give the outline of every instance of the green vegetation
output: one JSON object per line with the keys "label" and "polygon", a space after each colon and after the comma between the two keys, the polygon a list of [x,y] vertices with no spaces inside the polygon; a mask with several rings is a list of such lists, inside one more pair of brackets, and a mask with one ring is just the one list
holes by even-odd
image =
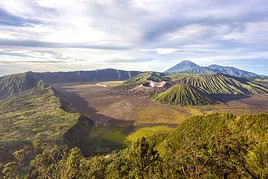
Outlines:
{"label": "green vegetation", "polygon": [[104,139],[113,142],[117,142],[122,144],[124,141],[125,135],[123,129],[124,128],[110,128],[99,126],[100,127],[96,127],[91,130],[89,136],[88,134],[88,139],[92,141],[96,141],[102,139]]}
{"label": "green vegetation", "polygon": [[195,75],[187,76],[176,81],[176,83],[181,84],[191,85],[204,91],[210,94],[232,95],[246,95],[264,93],[268,93],[268,89],[265,87],[257,83],[238,78],[235,78],[221,74],[212,74],[210,75]]}
{"label": "green vegetation", "polygon": [[126,141],[128,143],[132,143],[137,141],[138,139],[143,137],[150,138],[157,136],[163,135],[164,136],[168,135],[168,134],[174,130],[174,128],[172,128],[165,126],[155,126],[153,127],[144,127],[139,129],[132,133],[127,136]]}
{"label": "green vegetation", "polygon": [[[33,146],[38,146],[42,143],[47,143],[47,145],[51,145],[63,143],[63,135],[78,121],[80,114],[65,112],[59,98],[55,94],[52,88],[43,86],[39,82],[39,87],[27,90],[15,95],[0,100],[0,163],[5,163],[14,160],[12,154],[16,154],[15,152],[19,152],[17,154],[21,154],[20,150],[23,150],[22,154],[26,155],[26,159],[18,159],[19,164],[24,167],[20,169],[20,172],[25,173],[30,160],[41,151]],[[8,169],[4,171],[13,173],[10,168],[12,166],[13,170],[15,166],[10,164]]]}
{"label": "green vegetation", "polygon": [[225,102],[232,99],[245,97],[250,95],[261,94],[268,94],[268,89],[264,82],[256,81],[251,81],[244,79],[230,76],[222,74],[192,74],[174,73],[165,75],[160,73],[150,72],[146,72],[134,77],[120,85],[119,87],[129,89],[137,86],[143,84],[153,81],[159,82],[160,81],[169,81],[169,85],[164,88],[159,89],[158,91],[153,91],[157,94],[152,95],[152,98],[156,101],[163,103],[175,105],[202,105],[213,104],[221,102]]}
{"label": "green vegetation", "polygon": [[78,148],[68,149],[55,146],[48,146],[39,154],[31,160],[29,170],[22,174],[22,167],[19,161],[23,161],[23,152],[17,152],[15,160],[2,166],[2,177],[11,178],[26,176],[28,178],[61,178],[65,179],[70,178],[260,178],[264,179],[268,177],[268,114],[247,115],[237,116],[230,114],[223,114],[215,113],[205,116],[196,116],[189,119],[180,124],[175,130],[168,132],[164,135],[160,135],[160,129],[155,129],[158,134],[147,138],[141,137],[123,150],[105,155],[94,156],[89,158],[85,158]]}
{"label": "green vegetation", "polygon": [[[203,116],[195,116],[180,123],[176,129],[163,126],[147,127],[141,128],[129,134],[131,126],[107,126],[97,125],[91,120],[84,116],[69,111],[70,107],[68,103],[59,98],[60,94],[51,87],[47,86],[41,81],[35,81],[30,72],[18,75],[0,78],[1,89],[0,110],[0,178],[61,178],[65,179],[74,178],[264,178],[268,178],[268,113],[236,116],[232,114],[222,114],[216,113]],[[267,93],[267,89],[259,83],[226,76],[219,74],[213,75],[187,75],[176,80],[174,86],[164,92],[154,95],[154,99],[164,103],[185,105],[208,104],[214,102],[213,95],[246,95],[262,93]],[[145,81],[156,81],[171,80],[164,75],[159,73],[145,73],[125,83],[127,87]],[[154,107],[149,106],[143,111],[141,110],[139,114],[143,120],[155,111],[156,117],[161,118],[161,111]],[[174,112],[172,118],[178,116]],[[168,122],[173,121],[167,118]]]}
{"label": "green vegetation", "polygon": [[68,132],[64,135],[67,139],[72,141],[64,141],[70,146],[68,147],[73,147],[78,146],[81,151],[84,155],[89,156],[96,154],[101,154],[122,149],[126,147],[133,142],[135,142],[138,138],[145,137],[149,137],[149,138],[160,135],[166,135],[174,129],[172,128],[164,126],[147,127],[143,127],[131,132],[126,130],[126,127],[114,127],[96,126],[90,125],[90,127],[86,129],[84,133],[80,131],[86,128],[83,124],[83,129],[79,128],[78,131],[74,131],[69,135]]}
{"label": "green vegetation", "polygon": [[267,149],[268,143],[268,137],[267,133],[268,127],[268,114],[248,115],[236,116],[232,114],[216,114],[218,113],[205,116],[197,116],[183,122],[160,146],[160,152],[165,160],[170,163],[170,174],[174,176],[179,176],[207,178],[210,177],[215,178],[227,178],[268,178],[268,153]]}
{"label": "green vegetation", "polygon": [[209,97],[209,95],[204,92],[203,92],[197,88],[194,87],[189,85],[182,85],[178,84],[173,86],[167,90],[161,93],[157,94],[153,96],[153,99],[162,103],[177,105],[179,104],[182,105],[199,105],[210,104],[215,103],[215,99],[214,101],[213,98]]}
{"label": "green vegetation", "polygon": [[268,93],[268,88],[261,84],[253,81],[248,81],[244,79],[235,78],[221,74],[212,74],[208,75],[173,75],[172,77],[174,85],[170,88],[165,91],[152,96],[153,99],[162,103],[177,105],[199,105],[212,104],[234,98],[235,96],[239,96],[239,97],[256,94],[264,94]]}
{"label": "green vegetation", "polygon": [[166,74],[155,72],[144,72],[128,80],[118,87],[121,88],[131,88],[145,83],[151,81],[157,82],[166,81],[170,81],[170,78],[165,75]]}
{"label": "green vegetation", "polygon": [[[90,155],[94,154],[107,153],[116,150],[122,149],[125,145],[125,141],[126,133],[125,133],[123,128],[115,127],[94,126],[91,130],[88,131],[87,135],[85,135],[85,138],[81,141],[81,145],[78,146],[80,147],[83,152],[84,153]],[[90,151],[90,153],[87,152]]]}
{"label": "green vegetation", "polygon": [[33,89],[25,91],[17,95],[5,98],[0,101],[0,129],[1,133],[0,138],[0,142],[14,141],[19,140],[31,140],[35,139],[50,140],[56,140],[60,138],[66,131],[68,129],[76,123],[78,118],[80,115],[76,113],[69,113],[63,110],[59,98],[56,97],[53,89],[48,87],[44,89]]}

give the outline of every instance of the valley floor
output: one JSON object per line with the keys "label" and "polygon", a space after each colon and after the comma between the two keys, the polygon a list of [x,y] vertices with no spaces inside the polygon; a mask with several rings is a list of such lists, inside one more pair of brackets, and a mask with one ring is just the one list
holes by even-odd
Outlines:
{"label": "valley floor", "polygon": [[148,95],[126,95],[117,93],[113,87],[121,82],[102,82],[104,83],[90,84],[58,84],[53,86],[61,91],[67,101],[71,103],[75,111],[82,113],[93,120],[103,124],[113,121],[125,121],[133,123],[138,126],[151,126],[163,124],[166,125],[175,125],[194,115],[206,114],[214,112],[232,112],[235,114],[252,114],[262,112],[268,112],[268,95],[257,95],[235,100],[229,101],[224,104],[208,105],[194,107],[172,106],[158,103],[151,100]]}

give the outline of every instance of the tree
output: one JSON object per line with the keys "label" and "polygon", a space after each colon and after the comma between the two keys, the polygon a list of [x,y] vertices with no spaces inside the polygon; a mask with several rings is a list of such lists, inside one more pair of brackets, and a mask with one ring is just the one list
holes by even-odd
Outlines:
{"label": "tree", "polygon": [[15,151],[13,154],[19,165],[21,165],[24,159],[27,154],[27,149],[26,148],[22,148],[22,149]]}
{"label": "tree", "polygon": [[212,138],[209,142],[207,146],[205,146],[205,154],[208,158],[204,164],[209,167],[211,171],[219,176],[223,176],[225,178],[232,178],[249,177],[256,178],[246,165],[247,155],[249,151],[249,146],[248,141],[245,137],[238,134],[233,134],[230,130],[226,129],[222,129],[219,134]]}
{"label": "tree", "polygon": [[5,165],[2,171],[2,172],[4,176],[4,179],[11,179],[18,178],[17,173],[18,166],[17,162],[10,162],[6,164]]}
{"label": "tree", "polygon": [[[72,149],[71,150],[66,160],[66,161],[61,161],[61,164],[65,166],[63,167],[61,173],[63,178],[70,179],[74,179],[79,178],[80,174],[80,163],[83,158],[84,160],[84,158],[80,150],[77,147]],[[65,162],[65,164],[63,163]]]}
{"label": "tree", "polygon": [[55,147],[45,149],[42,153],[37,155],[31,162],[30,165],[31,167],[29,173],[29,177],[32,178],[42,177],[45,178],[57,178],[60,174],[60,169],[58,165],[58,162],[65,156],[65,152],[64,149],[58,148],[58,146],[53,146]]}
{"label": "tree", "polygon": [[151,178],[156,175],[162,175],[162,169],[161,167],[162,161],[159,154],[158,154],[157,150],[155,150],[153,146],[149,144],[145,137],[143,137],[140,139],[135,143],[133,145],[129,155],[129,161],[131,161],[133,175],[136,175],[137,177],[144,178],[148,177]]}
{"label": "tree", "polygon": [[268,141],[264,142],[260,142],[254,146],[253,150],[250,151],[248,155],[247,165],[250,171],[258,178],[268,178]]}

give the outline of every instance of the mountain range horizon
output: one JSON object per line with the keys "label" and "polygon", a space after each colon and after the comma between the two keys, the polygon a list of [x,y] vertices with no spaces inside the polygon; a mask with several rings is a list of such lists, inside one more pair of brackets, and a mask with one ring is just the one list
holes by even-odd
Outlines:
{"label": "mountain range horizon", "polygon": [[[170,68],[161,72],[162,71],[157,71],[155,72],[168,73],[184,73],[205,74],[222,73],[224,74],[238,77],[253,78],[258,78],[256,77],[262,78],[268,76],[266,75],[248,71],[228,65],[219,65],[215,63],[213,63],[207,66],[202,66],[195,63],[190,60],[180,60],[180,62],[179,62]],[[145,72],[147,71],[132,70],[128,70],[115,68],[111,68],[107,67],[109,68],[102,68],[85,70],[81,70],[61,71],[41,71],[26,71],[22,73],[24,73],[28,72],[41,73],[60,73],[79,72],[99,71],[101,70],[111,70],[130,71]],[[6,76],[11,75],[13,74],[0,74],[0,76]],[[153,72],[153,70],[146,70],[149,72]]]}

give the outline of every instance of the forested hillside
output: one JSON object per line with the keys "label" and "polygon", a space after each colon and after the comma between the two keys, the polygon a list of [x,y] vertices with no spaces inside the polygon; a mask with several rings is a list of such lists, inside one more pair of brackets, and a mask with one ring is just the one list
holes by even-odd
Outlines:
{"label": "forested hillside", "polygon": [[[190,118],[178,126],[176,130],[166,134],[157,134],[146,138],[142,137],[135,142],[129,145],[126,149],[113,153],[85,158],[77,147],[69,150],[55,146],[46,146],[42,153],[38,155],[31,161],[29,171],[24,174],[30,178],[101,178],[268,178],[268,142],[268,137],[267,133],[268,127],[268,114],[248,115],[236,116],[232,114],[220,114],[216,113],[205,116],[198,116]],[[20,175],[20,162],[15,160],[13,163],[6,164],[3,168],[3,175],[14,177]]]}

